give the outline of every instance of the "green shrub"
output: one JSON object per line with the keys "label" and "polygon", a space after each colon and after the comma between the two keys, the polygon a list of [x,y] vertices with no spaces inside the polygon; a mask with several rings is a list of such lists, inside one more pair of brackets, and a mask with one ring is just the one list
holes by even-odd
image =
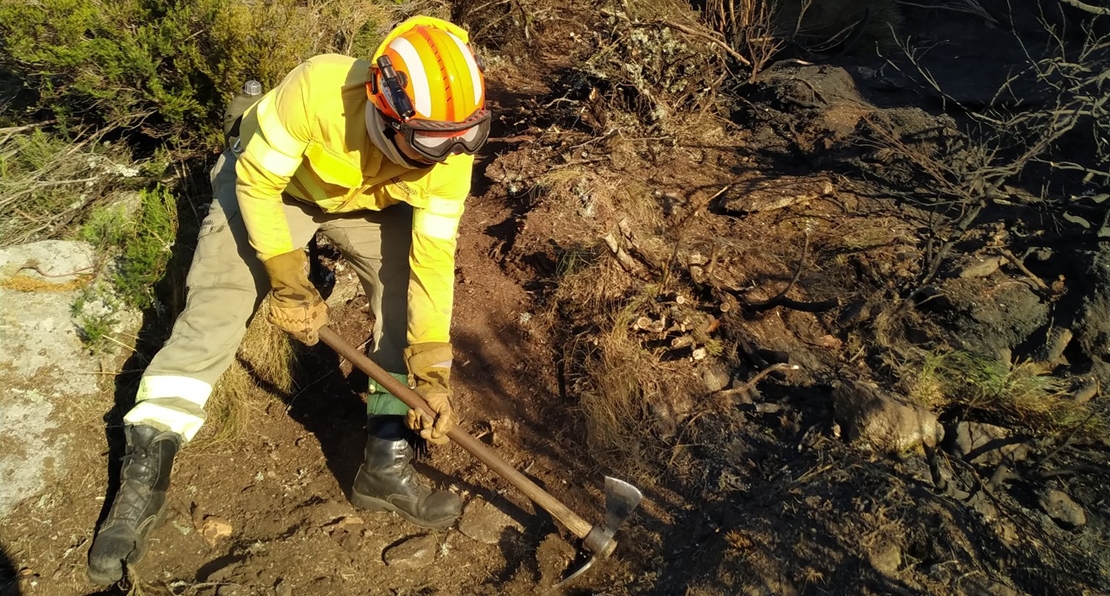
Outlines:
{"label": "green shrub", "polygon": [[332,51],[364,52],[373,46],[392,14],[392,2],[356,0],[272,0],[264,3],[241,0],[114,0],[106,3],[83,0],[0,0],[0,79],[21,83],[28,95],[18,104],[28,106],[23,120],[54,118],[64,128],[141,130],[142,134],[180,146],[212,148],[220,141],[220,115],[227,101],[246,79],[254,78],[271,88],[297,63],[315,54]]}
{"label": "green shrub", "polygon": [[78,237],[100,249],[113,249],[124,245],[132,224],[127,204],[121,202],[94,208],[78,231]]}
{"label": "green shrub", "polygon": [[84,287],[71,306],[71,314],[76,323],[79,336],[87,349],[92,353],[104,353],[114,348],[116,344],[112,337],[119,322],[119,313],[122,306],[115,294],[115,290],[107,284],[99,280]]}
{"label": "green shrub", "polygon": [[115,275],[115,284],[121,298],[129,305],[144,309],[154,303],[153,287],[162,277],[170,257],[177,230],[177,215],[175,198],[167,188],[157,184],[154,188],[140,191],[140,211],[131,234],[124,240],[120,264]]}

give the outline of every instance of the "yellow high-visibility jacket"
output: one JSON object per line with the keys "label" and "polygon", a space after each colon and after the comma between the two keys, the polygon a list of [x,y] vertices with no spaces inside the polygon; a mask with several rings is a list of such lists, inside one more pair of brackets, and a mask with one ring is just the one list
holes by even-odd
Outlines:
{"label": "yellow high-visibility jacket", "polygon": [[366,129],[366,77],[370,63],[341,55],[318,55],[301,64],[243,115],[238,152],[236,192],[251,244],[263,260],[295,249],[282,208],[282,192],[332,213],[382,209],[403,202],[414,207],[408,293],[408,343],[448,342],[453,297],[454,259],[458,224],[471,183],[474,156],[459,154],[429,168],[411,169],[394,164],[374,146]]}

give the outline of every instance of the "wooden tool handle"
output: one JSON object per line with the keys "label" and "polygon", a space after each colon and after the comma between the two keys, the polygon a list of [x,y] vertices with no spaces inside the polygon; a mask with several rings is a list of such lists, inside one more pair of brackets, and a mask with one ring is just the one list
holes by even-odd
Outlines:
{"label": "wooden tool handle", "polygon": [[[485,445],[456,426],[448,432],[448,437],[512,484],[534,502],[548,512],[579,538],[583,539],[589,534],[592,526],[501,458]],[[422,397],[410,388],[398,381],[330,328],[324,327],[319,330],[319,337],[322,341],[384,388],[411,408],[421,410],[434,419],[434,414]]]}

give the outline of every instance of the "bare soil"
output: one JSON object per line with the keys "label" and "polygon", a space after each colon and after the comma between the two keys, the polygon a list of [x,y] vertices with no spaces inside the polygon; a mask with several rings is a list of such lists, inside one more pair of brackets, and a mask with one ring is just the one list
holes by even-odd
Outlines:
{"label": "bare soil", "polygon": [[[844,379],[866,380],[905,394],[914,350],[950,347],[1018,362],[1052,360],[1050,370],[1075,394],[1106,379],[1106,251],[1095,236],[1035,204],[990,205],[961,236],[935,222],[960,216],[927,204],[931,182],[881,148],[864,119],[880,118],[898,135],[935,147],[965,119],[922,82],[904,56],[860,51],[779,64],[739,90],[732,117],[692,119],[700,128],[665,133],[628,119],[636,102],[615,102],[621,91],[576,69],[597,50],[603,25],[591,6],[542,7],[555,16],[501,47],[489,77],[497,127],[480,161],[460,236],[454,323],[456,404],[466,428],[589,521],[601,521],[603,475],[621,476],[644,490],[645,502],[620,531],[618,550],[563,594],[1110,594],[1110,452],[1105,439],[1035,432],[1008,417],[958,409],[938,412],[949,433],[963,420],[1002,425],[1027,441],[1033,455],[1006,468],[963,459],[947,442],[936,450],[892,455],[847,441],[834,419],[833,390]],[[343,595],[348,594],[546,594],[575,559],[576,539],[457,445],[434,449],[418,468],[435,484],[493,504],[520,526],[505,528],[497,544],[483,544],[453,529],[435,533],[435,563],[415,570],[384,563],[383,553],[425,532],[392,515],[360,513],[344,498],[363,455],[365,378],[322,346],[302,351],[294,392],[282,393],[259,381],[239,438],[217,441],[211,427],[175,463],[169,515],[127,585],[96,592],[83,574],[92,531],[115,487],[122,439],[118,419],[133,397],[136,373],[165,332],[166,319],[151,315],[137,352],[119,365],[125,372],[98,402],[73,405],[65,447],[80,465],[9,515],[0,533],[10,561],[7,594]],[[924,60],[967,105],[988,97],[1026,52],[1008,32],[955,12],[905,7],[904,25],[933,50]],[[650,368],[631,371],[643,400],[617,419],[633,430],[623,443],[603,435],[590,399],[600,386],[589,368],[622,308],[630,319],[667,320],[668,330],[632,333],[652,358]],[[342,335],[358,345],[367,339],[365,299],[357,297],[333,314]],[[1082,525],[1053,519],[1040,502],[1052,490],[1067,494],[1085,515]],[[627,271],[600,239],[613,232],[637,252]],[[726,392],[777,362],[799,365],[738,392]],[[200,534],[207,521],[227,522],[231,535],[209,542]],[[571,276],[573,259],[592,267],[589,285]],[[997,266],[982,275],[960,275],[991,257]],[[947,233],[960,239],[943,258],[936,257]],[[1050,345],[1056,327],[1071,333],[1058,350]],[[653,302],[631,300],[646,285],[656,289]],[[1025,257],[1021,269],[1000,255],[1003,248]],[[621,219],[632,222],[635,241],[617,231]]]}

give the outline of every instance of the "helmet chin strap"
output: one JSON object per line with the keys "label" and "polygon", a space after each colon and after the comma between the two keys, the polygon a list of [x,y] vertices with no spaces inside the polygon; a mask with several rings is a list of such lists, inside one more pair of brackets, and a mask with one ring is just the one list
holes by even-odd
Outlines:
{"label": "helmet chin strap", "polygon": [[429,164],[420,164],[412,161],[401,153],[392,139],[387,136],[387,126],[379,112],[372,103],[367,102],[365,112],[366,128],[374,145],[392,162],[400,166],[411,169],[429,168]]}

